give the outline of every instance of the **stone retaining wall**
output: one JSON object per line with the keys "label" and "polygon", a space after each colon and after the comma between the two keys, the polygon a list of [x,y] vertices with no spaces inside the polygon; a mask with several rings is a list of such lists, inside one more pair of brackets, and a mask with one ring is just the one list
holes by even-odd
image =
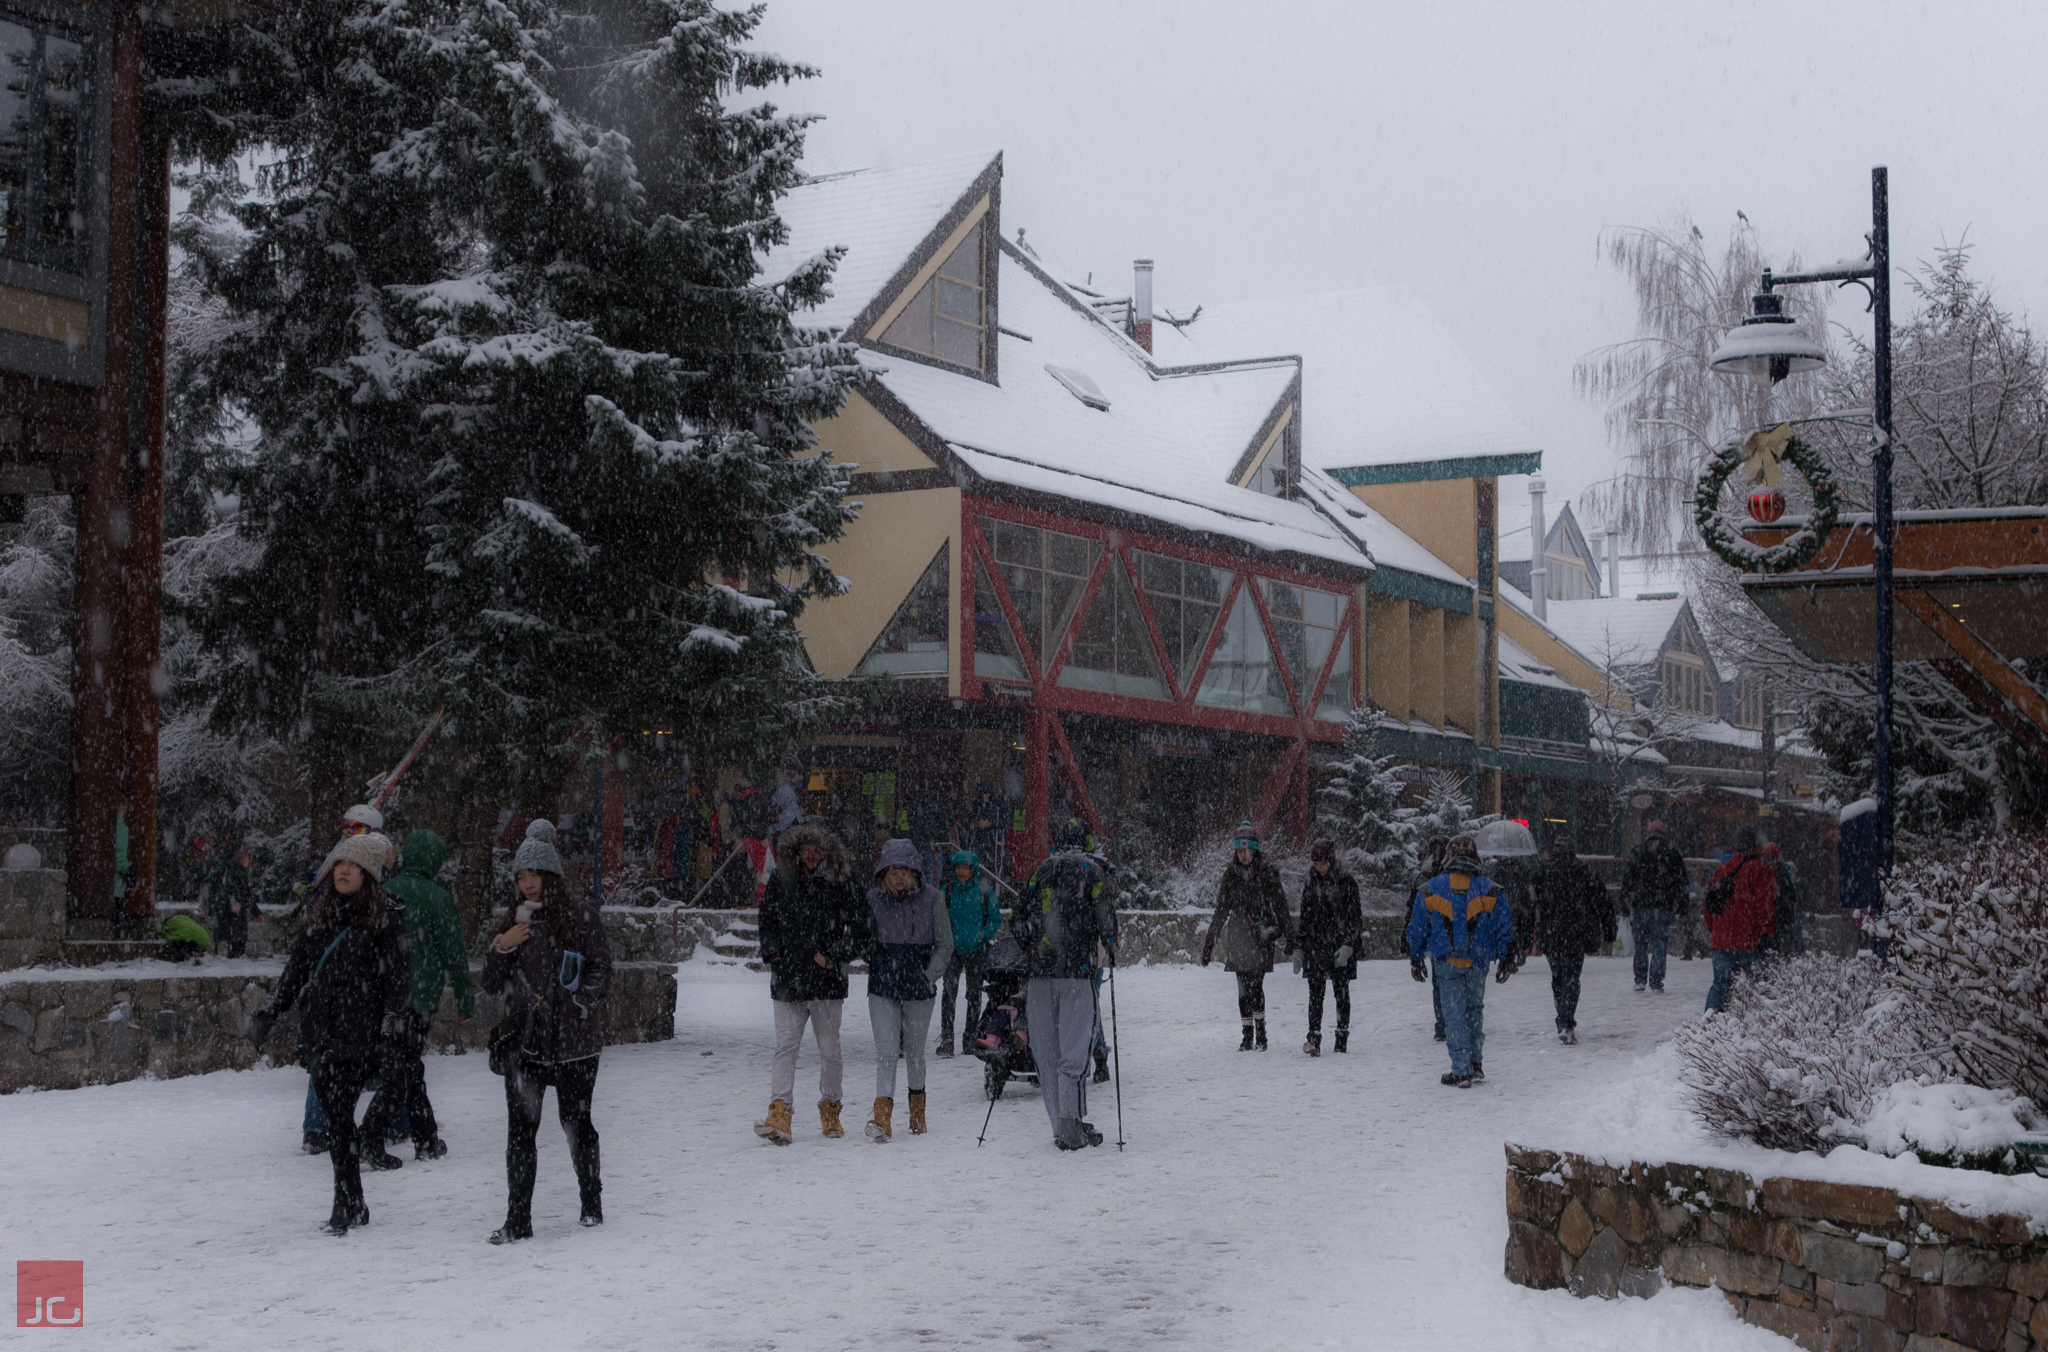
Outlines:
{"label": "stone retaining wall", "polygon": [[[60,980],[0,978],[0,1094],[27,1088],[56,1089],[122,1081],[146,1075],[163,1078],[251,1067],[260,1053],[247,1039],[248,1018],[268,996],[282,964],[272,963],[267,971],[208,976],[204,969],[164,965],[162,976],[131,970],[101,975],[82,969]],[[614,966],[614,984],[605,1004],[606,1044],[665,1040],[673,1037],[677,980],[671,964],[625,962]],[[482,1049],[491,1026],[502,1016],[502,999],[478,990],[476,1018],[465,1024],[457,1020],[452,992],[446,993],[428,1034],[429,1045],[444,1055]],[[297,1032],[297,1007],[283,1017],[262,1050],[279,1064],[291,1060]]]}
{"label": "stone retaining wall", "polygon": [[64,942],[67,874],[57,869],[0,870],[0,970],[57,961]]}
{"label": "stone retaining wall", "polygon": [[1718,1288],[1744,1319],[1819,1352],[2039,1352],[2048,1346],[2048,1237],[2032,1234],[2021,1216],[1966,1216],[1941,1202],[1880,1187],[1773,1177],[1757,1180],[1738,1172],[1679,1164],[1610,1166],[1573,1155],[1508,1145],[1506,1191],[1509,1231],[1504,1267],[1510,1280],[1535,1288],[1565,1288],[1580,1296],[1652,1296],[1668,1284]]}

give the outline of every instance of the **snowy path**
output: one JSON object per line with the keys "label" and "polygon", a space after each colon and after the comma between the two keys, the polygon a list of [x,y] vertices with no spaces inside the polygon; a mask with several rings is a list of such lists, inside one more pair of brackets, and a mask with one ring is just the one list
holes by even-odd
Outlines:
{"label": "snowy path", "polygon": [[[859,1138],[874,1066],[863,997],[846,1007],[848,1139],[829,1143],[816,1135],[814,1059],[799,1063],[797,1144],[778,1151],[748,1130],[765,1108],[769,1026],[765,978],[734,968],[685,968],[676,1042],[610,1049],[597,1087],[608,1223],[596,1232],[576,1228],[574,1186],[560,1133],[543,1127],[535,1241],[504,1251],[483,1243],[503,1214],[502,1089],[479,1056],[429,1060],[429,1081],[452,1154],[366,1180],[374,1223],[341,1241],[322,1235],[329,1167],[295,1152],[304,1073],[288,1069],[0,1097],[0,1259],[85,1259],[91,1346],[103,1348],[608,1348],[801,1349],[1012,1346],[1064,1349],[1214,1348],[1783,1349],[1787,1343],[1734,1321],[1718,1297],[1690,1291],[1610,1304],[1515,1288],[1501,1277],[1503,1138],[1542,1143],[1547,1127],[1596,1117],[1631,1061],[1700,1009],[1707,964],[1673,962],[1669,997],[1635,996],[1624,961],[1589,962],[1579,1047],[1561,1047],[1551,1033],[1547,971],[1542,960],[1489,996],[1488,1086],[1458,1092],[1435,1083],[1448,1061],[1429,1035],[1429,999],[1400,963],[1368,963],[1357,986],[1352,1055],[1304,1058],[1305,986],[1282,969],[1270,979],[1276,1047],[1264,1056],[1237,1053],[1232,981],[1218,968],[1132,970],[1119,978],[1128,1149],[1057,1153],[1036,1095],[1013,1085],[979,1150],[981,1064],[969,1058],[932,1062],[932,1134],[877,1147]],[[1098,1093],[1090,1116],[1114,1138],[1114,1100]]]}

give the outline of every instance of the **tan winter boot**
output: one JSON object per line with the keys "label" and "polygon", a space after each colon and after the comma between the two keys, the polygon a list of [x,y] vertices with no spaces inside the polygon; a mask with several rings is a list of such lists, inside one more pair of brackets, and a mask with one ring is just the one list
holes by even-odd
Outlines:
{"label": "tan winter boot", "polygon": [[891,1123],[893,1099],[884,1097],[875,1098],[871,1119],[864,1128],[865,1135],[876,1143],[887,1143],[892,1139]]}
{"label": "tan winter boot", "polygon": [[927,1095],[921,1091],[912,1091],[909,1095],[909,1132],[914,1135],[927,1133],[926,1113]]}
{"label": "tan winter boot", "polygon": [[820,1100],[818,1105],[823,1135],[827,1138],[834,1139],[843,1138],[844,1132],[840,1121],[841,1101]]}
{"label": "tan winter boot", "polygon": [[766,1119],[753,1124],[757,1135],[778,1145],[788,1145],[793,1141],[792,1124],[792,1108],[788,1102],[779,1099],[772,1101]]}

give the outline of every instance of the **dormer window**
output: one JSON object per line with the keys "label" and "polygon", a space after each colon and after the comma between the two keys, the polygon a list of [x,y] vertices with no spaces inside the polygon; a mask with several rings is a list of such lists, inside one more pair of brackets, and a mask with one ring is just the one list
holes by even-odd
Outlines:
{"label": "dormer window", "polygon": [[976,222],[880,337],[884,344],[978,371],[986,368],[986,334],[990,328],[986,311],[984,223]]}

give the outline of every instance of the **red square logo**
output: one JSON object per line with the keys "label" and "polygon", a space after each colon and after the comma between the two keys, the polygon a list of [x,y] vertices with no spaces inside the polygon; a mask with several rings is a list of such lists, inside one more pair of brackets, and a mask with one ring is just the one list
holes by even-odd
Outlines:
{"label": "red square logo", "polygon": [[17,1265],[17,1327],[77,1327],[83,1324],[84,1261],[38,1261],[18,1260]]}

